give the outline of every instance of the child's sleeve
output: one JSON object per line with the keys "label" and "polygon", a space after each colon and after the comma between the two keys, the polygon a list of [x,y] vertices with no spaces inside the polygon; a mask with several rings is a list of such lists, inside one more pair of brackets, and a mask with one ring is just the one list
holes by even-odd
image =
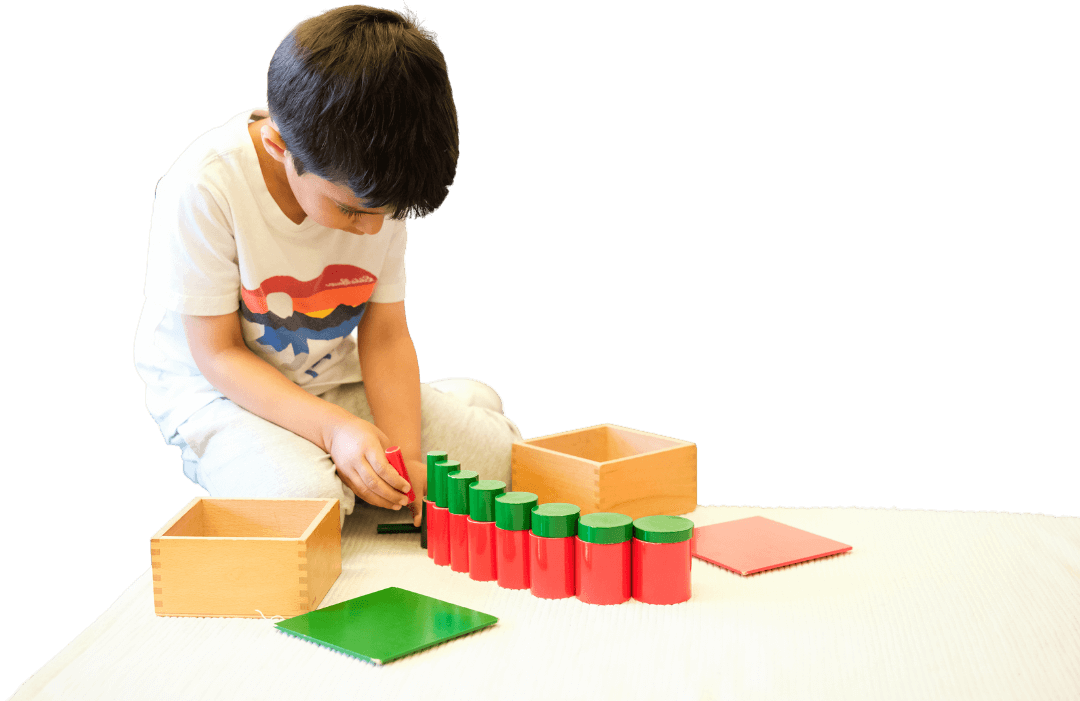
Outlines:
{"label": "child's sleeve", "polygon": [[159,184],[153,208],[145,290],[146,298],[155,300],[167,309],[186,315],[205,316],[223,315],[237,311],[239,307],[240,275],[237,259],[237,249],[230,215],[226,201],[209,183],[192,180],[169,181],[167,175]]}
{"label": "child's sleeve", "polygon": [[394,227],[388,233],[392,235],[376,284],[371,296],[370,301],[377,303],[388,303],[401,301],[405,299],[405,252],[407,236],[404,220],[394,220],[386,219],[384,227]]}

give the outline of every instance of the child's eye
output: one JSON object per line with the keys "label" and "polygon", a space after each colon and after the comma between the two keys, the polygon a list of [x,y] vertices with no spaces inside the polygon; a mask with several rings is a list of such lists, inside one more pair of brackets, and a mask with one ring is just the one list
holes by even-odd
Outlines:
{"label": "child's eye", "polygon": [[365,213],[346,209],[344,207],[338,206],[339,211],[351,219],[358,219]]}

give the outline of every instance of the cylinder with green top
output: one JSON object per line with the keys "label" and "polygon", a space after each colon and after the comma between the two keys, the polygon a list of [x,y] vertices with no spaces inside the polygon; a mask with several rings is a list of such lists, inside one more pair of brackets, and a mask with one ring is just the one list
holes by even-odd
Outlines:
{"label": "cylinder with green top", "polygon": [[433,557],[434,549],[428,546],[428,537],[431,530],[432,507],[436,504],[434,489],[436,471],[435,466],[437,462],[448,460],[448,454],[444,451],[431,451],[426,454],[427,472],[427,490],[424,496],[424,508],[421,529],[421,545],[426,548],[429,559]]}
{"label": "cylinder with green top", "polygon": [[628,516],[616,513],[598,512],[580,516],[576,540],[575,587],[577,598],[586,603],[605,605],[626,603],[631,597],[631,568],[633,529],[633,520]]}
{"label": "cylinder with green top", "polygon": [[506,489],[506,483],[495,480],[479,480],[469,485],[469,516],[467,522],[469,557],[469,577],[477,581],[496,581],[498,570],[496,552],[496,527],[495,518],[496,498],[504,494]]}
{"label": "cylinder with green top", "polygon": [[634,534],[632,549],[632,597],[644,603],[665,605],[681,603],[691,599],[691,542],[694,531],[694,522],[682,517],[669,515],[656,515],[637,519],[633,522]]}
{"label": "cylinder with green top", "polygon": [[458,470],[448,474],[446,479],[449,528],[450,556],[450,566],[453,571],[469,573],[468,532],[467,528],[469,496],[469,486],[478,481],[478,473],[467,470]]}
{"label": "cylinder with green top", "polygon": [[541,598],[556,599],[573,597],[576,593],[575,568],[577,523],[580,516],[580,507],[567,503],[539,504],[532,509],[529,549],[530,561],[529,567],[530,587],[533,595]]}
{"label": "cylinder with green top", "polygon": [[530,585],[529,572],[529,556],[528,549],[532,510],[539,502],[536,494],[525,492],[508,492],[495,498],[497,577],[498,586],[510,589],[528,589]]}
{"label": "cylinder with green top", "polygon": [[[462,465],[457,461],[447,459],[445,460],[436,460],[428,472],[433,479],[428,486],[429,494],[434,493],[434,503],[431,508],[432,518],[430,522],[431,532],[429,540],[429,546],[432,550],[432,558],[437,565],[450,565],[450,537],[449,526],[450,516],[448,506],[448,473],[460,470]],[[429,466],[433,457],[429,453]]]}

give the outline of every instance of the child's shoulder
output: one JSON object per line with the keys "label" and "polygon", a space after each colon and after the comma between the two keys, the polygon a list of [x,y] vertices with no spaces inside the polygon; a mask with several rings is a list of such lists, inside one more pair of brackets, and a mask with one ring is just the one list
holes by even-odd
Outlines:
{"label": "child's shoulder", "polygon": [[265,110],[245,110],[222,124],[203,133],[188,146],[171,166],[158,184],[159,193],[163,187],[184,190],[201,186],[223,191],[229,190],[244,181],[250,168],[248,151],[253,151],[247,126],[255,121],[269,117]]}

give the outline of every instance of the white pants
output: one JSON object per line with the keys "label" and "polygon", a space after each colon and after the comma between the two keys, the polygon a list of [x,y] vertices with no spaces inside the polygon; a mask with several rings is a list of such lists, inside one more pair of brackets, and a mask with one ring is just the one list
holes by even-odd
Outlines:
{"label": "white pants", "polygon": [[[309,441],[243,409],[222,397],[195,413],[178,428],[178,435],[169,442],[182,448],[185,474],[217,498],[338,498],[341,503],[341,518],[353,511],[358,501],[350,488],[343,484],[329,455]],[[510,492],[511,444],[522,437],[513,423],[499,412],[485,406],[470,405],[468,395],[445,393],[425,384],[421,385],[421,454],[437,450],[445,451],[465,469],[477,472],[481,479],[503,480]],[[373,420],[362,382],[340,386],[320,396],[368,422]]]}

